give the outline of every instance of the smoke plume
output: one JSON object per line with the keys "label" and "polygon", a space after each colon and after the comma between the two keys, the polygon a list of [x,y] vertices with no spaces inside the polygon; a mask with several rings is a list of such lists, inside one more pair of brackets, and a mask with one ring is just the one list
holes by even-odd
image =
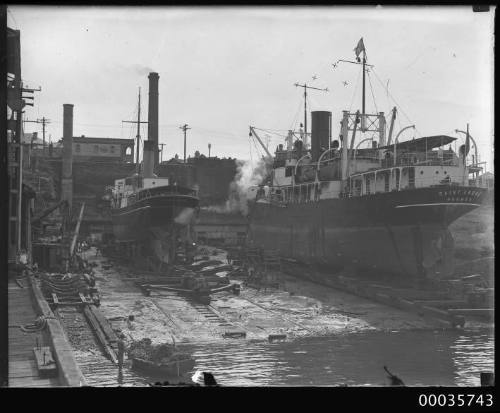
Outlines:
{"label": "smoke plume", "polygon": [[184,208],[178,215],[174,220],[175,223],[182,225],[187,225],[191,220],[195,211],[194,208]]}
{"label": "smoke plume", "polygon": [[248,201],[251,195],[251,187],[261,184],[267,174],[267,169],[268,165],[265,160],[260,159],[255,166],[249,161],[237,160],[237,172],[234,180],[230,183],[228,199],[224,205],[220,206],[211,206],[206,208],[206,210],[218,213],[240,213],[245,216],[248,215]]}
{"label": "smoke plume", "polygon": [[144,76],[150,73],[150,72],[154,72],[154,70],[148,67],[144,66],[140,64],[135,64],[131,65],[132,70],[134,70],[136,74],[140,76]]}

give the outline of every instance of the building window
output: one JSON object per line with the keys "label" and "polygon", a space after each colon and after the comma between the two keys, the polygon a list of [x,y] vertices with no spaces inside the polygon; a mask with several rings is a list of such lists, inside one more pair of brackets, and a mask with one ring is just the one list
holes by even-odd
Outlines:
{"label": "building window", "polygon": [[110,147],[110,153],[114,153],[114,150],[115,148],[112,144]]}
{"label": "building window", "polygon": [[81,149],[80,144],[76,144],[76,148],[75,149],[77,153],[80,153]]}
{"label": "building window", "polygon": [[131,155],[132,153],[132,149],[131,147],[127,147],[126,151],[126,155]]}
{"label": "building window", "polygon": [[94,145],[94,153],[98,153],[99,149],[99,146],[98,145]]}

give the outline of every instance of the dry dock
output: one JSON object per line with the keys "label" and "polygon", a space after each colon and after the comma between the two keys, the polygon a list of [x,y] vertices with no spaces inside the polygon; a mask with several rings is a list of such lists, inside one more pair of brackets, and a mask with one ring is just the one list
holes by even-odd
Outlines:
{"label": "dry dock", "polygon": [[[202,305],[172,292],[152,290],[150,296],[145,296],[134,282],[140,277],[140,273],[121,266],[115,261],[112,266],[106,257],[96,257],[92,250],[87,255],[88,260],[99,265],[94,268],[97,285],[101,294],[101,312],[112,322],[113,328],[119,329],[133,341],[148,337],[157,342],[195,343],[206,342],[220,342],[233,339],[266,340],[285,335],[287,339],[311,336],[321,336],[368,331],[390,331],[408,329],[430,329],[441,328],[440,324],[407,312],[343,292],[281,274],[279,280],[279,288],[258,289],[242,285],[240,295],[236,296],[230,292],[214,293],[210,305]],[[211,248],[211,257],[225,262],[225,252]],[[133,315],[133,322],[127,319]]]}

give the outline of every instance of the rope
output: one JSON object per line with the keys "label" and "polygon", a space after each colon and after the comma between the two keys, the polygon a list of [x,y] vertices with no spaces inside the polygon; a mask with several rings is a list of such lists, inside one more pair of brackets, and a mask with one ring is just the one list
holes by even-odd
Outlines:
{"label": "rope", "polygon": [[[34,323],[30,324],[20,325],[19,326],[22,331],[26,333],[35,333],[44,330],[47,324],[45,316],[41,315],[42,316],[37,317]],[[50,317],[53,318],[55,317]]]}

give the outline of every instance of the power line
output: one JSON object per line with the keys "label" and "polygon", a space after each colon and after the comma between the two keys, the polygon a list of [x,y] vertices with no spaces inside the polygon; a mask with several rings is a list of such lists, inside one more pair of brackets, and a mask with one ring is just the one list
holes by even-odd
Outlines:
{"label": "power line", "polygon": [[43,144],[42,146],[43,154],[45,154],[45,139],[46,125],[52,122],[44,117],[41,119],[37,119],[36,121],[24,120],[24,122],[31,123],[42,124],[42,128]]}

